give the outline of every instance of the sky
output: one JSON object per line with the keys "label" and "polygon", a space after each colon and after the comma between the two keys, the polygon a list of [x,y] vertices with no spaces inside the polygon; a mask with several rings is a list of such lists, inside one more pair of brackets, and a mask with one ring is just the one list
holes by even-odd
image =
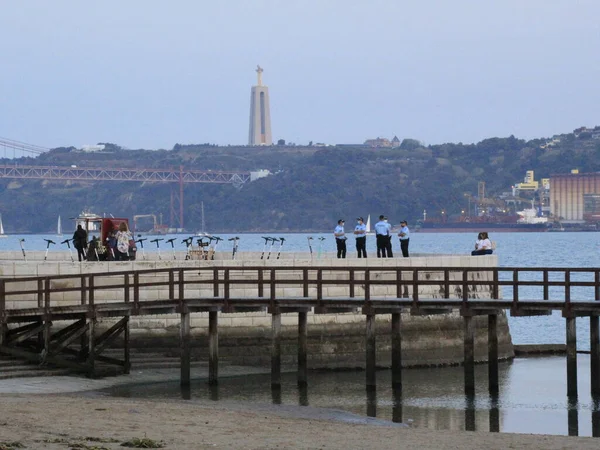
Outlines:
{"label": "sky", "polygon": [[221,0],[140,0],[88,2],[77,0],[0,0],[0,136],[50,148],[112,142],[128,148],[169,149],[175,144],[210,143],[222,145],[246,145],[248,137],[250,89],[256,82],[256,64],[264,68],[263,81],[269,87],[273,138],[290,142],[361,143],[369,137],[414,138],[429,144],[448,142],[476,142],[489,137],[514,136],[527,139],[571,132],[575,127],[600,125],[600,0]]}

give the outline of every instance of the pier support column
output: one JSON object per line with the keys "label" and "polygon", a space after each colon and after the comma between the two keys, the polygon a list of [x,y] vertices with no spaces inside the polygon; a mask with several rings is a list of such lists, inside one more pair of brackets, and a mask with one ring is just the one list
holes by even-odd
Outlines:
{"label": "pier support column", "polygon": [[93,377],[95,376],[95,324],[96,320],[93,318],[88,318],[88,331],[87,354],[88,376]]}
{"label": "pier support column", "polygon": [[299,386],[307,386],[307,312],[298,312],[298,365],[297,380]]}
{"label": "pier support column", "polygon": [[281,313],[275,310],[272,314],[272,334],[271,357],[271,387],[281,387]]}
{"label": "pier support column", "polygon": [[474,331],[473,316],[464,316],[464,386],[466,394],[473,394],[475,390],[474,355]]}
{"label": "pier support column", "polygon": [[180,329],[180,385],[185,387],[190,386],[191,376],[191,362],[190,360],[191,356],[190,333],[190,312],[181,312]]}
{"label": "pier support column", "polygon": [[577,386],[577,375],[576,330],[576,317],[566,317],[566,332],[567,354],[567,395],[571,397],[576,397],[578,393]]}
{"label": "pier support column", "polygon": [[218,311],[209,311],[209,384],[213,385],[218,383],[219,359],[218,327]]}
{"label": "pier support column", "polygon": [[590,349],[591,391],[592,396],[600,396],[600,363],[599,320],[599,316],[590,316]]}
{"label": "pier support column", "polygon": [[490,314],[488,317],[488,376],[489,394],[497,394],[499,390],[499,372],[498,349],[497,318],[497,314]]}
{"label": "pier support column", "polygon": [[126,319],[123,325],[124,349],[124,373],[129,375],[131,366],[130,357],[130,318],[126,316]]}
{"label": "pier support column", "polygon": [[366,317],[366,385],[367,389],[376,389],[376,314],[367,314]]}
{"label": "pier support column", "polygon": [[402,367],[401,344],[401,313],[392,313],[391,317],[392,323],[391,337],[392,349],[392,388],[396,390],[402,390]]}

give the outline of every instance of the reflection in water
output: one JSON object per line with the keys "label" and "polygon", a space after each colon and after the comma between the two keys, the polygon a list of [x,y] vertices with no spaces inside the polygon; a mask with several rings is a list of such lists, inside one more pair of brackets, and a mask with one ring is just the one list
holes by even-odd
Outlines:
{"label": "reflection in water", "polygon": [[282,390],[281,386],[276,385],[272,385],[271,388],[271,392],[272,402],[273,404],[278,405],[282,404]]}
{"label": "reflection in water", "polygon": [[468,431],[476,431],[476,416],[475,411],[476,413],[475,402],[475,393],[466,393],[465,396],[465,429]]}
{"label": "reflection in water", "polygon": [[[581,378],[579,399],[568,399],[565,390],[565,358],[560,357],[518,359],[511,363],[501,363],[499,373],[500,390],[498,394],[489,394],[487,387],[487,365],[475,366],[476,391],[474,395],[464,396],[463,368],[458,367],[404,370],[402,389],[391,389],[391,371],[379,371],[377,390],[365,390],[364,372],[310,372],[310,385],[298,386],[295,373],[283,374],[281,388],[271,389],[269,374],[221,378],[218,385],[210,386],[204,381],[196,381],[189,390],[181,390],[178,382],[161,384],[116,387],[108,390],[111,395],[153,398],[182,398],[200,402],[204,400],[242,402],[248,404],[306,406],[351,412],[397,423],[404,422],[414,427],[447,430],[489,430],[493,432],[543,433],[568,435],[600,436],[600,397],[592,401],[587,377]],[[585,354],[578,358],[578,364],[586,364]],[[582,373],[589,367],[581,367]]]}
{"label": "reflection in water", "polygon": [[367,395],[366,409],[368,417],[377,417],[377,392],[375,388],[371,387],[367,387],[366,391]]}
{"label": "reflection in water", "polygon": [[568,436],[578,436],[579,429],[578,420],[578,403],[577,396],[568,396]]}
{"label": "reflection in water", "polygon": [[393,389],[393,396],[392,417],[392,421],[396,423],[402,423],[403,419],[402,418],[402,391],[401,387],[399,388]]}
{"label": "reflection in water", "polygon": [[499,402],[499,398],[498,393],[490,393],[489,426],[489,432],[500,432],[500,417]]}
{"label": "reflection in water", "polygon": [[309,405],[308,394],[308,385],[306,384],[302,384],[298,386],[299,396],[299,405],[302,406],[307,406]]}
{"label": "reflection in water", "polygon": [[211,401],[219,401],[220,397],[219,392],[219,385],[215,383],[207,383],[207,385],[209,392],[209,397]]}
{"label": "reflection in water", "polygon": [[600,396],[594,395],[592,400],[593,402],[591,417],[592,419],[592,437],[600,437]]}

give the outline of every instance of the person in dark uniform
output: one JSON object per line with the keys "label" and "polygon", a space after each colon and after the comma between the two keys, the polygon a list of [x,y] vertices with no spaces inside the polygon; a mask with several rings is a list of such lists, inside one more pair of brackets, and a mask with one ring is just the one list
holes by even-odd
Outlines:
{"label": "person in dark uniform", "polygon": [[73,236],[73,242],[74,246],[77,250],[78,254],[78,260],[81,261],[86,259],[87,240],[88,236],[87,232],[79,223]]}
{"label": "person in dark uniform", "polygon": [[388,237],[386,245],[387,256],[388,258],[392,258],[393,257],[392,244],[392,226],[388,221],[387,215],[385,218],[384,216],[384,221],[387,226],[387,237]]}
{"label": "person in dark uniform", "polygon": [[384,219],[384,215],[379,215],[379,221],[374,226],[376,234],[377,252],[377,257],[380,258],[380,257],[387,258],[387,246],[389,238],[388,237],[389,229],[387,224]]}
{"label": "person in dark uniform", "polygon": [[358,258],[362,257],[367,258],[366,247],[366,226],[362,217],[358,217],[357,220],[357,224],[355,228],[354,233],[356,237],[356,247],[358,254]]}
{"label": "person in dark uniform", "polygon": [[346,238],[344,230],[344,226],[345,220],[340,219],[334,231],[334,235],[336,240],[337,252],[337,258],[346,258]]}

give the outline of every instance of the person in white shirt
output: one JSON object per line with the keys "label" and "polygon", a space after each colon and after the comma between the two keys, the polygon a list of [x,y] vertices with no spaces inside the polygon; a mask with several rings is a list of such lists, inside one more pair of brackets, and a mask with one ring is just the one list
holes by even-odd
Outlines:
{"label": "person in white shirt", "polygon": [[492,245],[487,232],[482,232],[478,234],[478,238],[475,244],[475,249],[471,253],[472,256],[483,255],[493,254]]}
{"label": "person in white shirt", "polygon": [[334,235],[336,240],[337,250],[337,258],[346,258],[346,238],[344,230],[344,226],[345,222],[343,219],[340,219],[334,231]]}
{"label": "person in white shirt", "polygon": [[401,229],[398,234],[400,242],[401,252],[402,250],[403,257],[409,257],[409,240],[410,232],[407,226],[407,221],[403,220],[401,223]]}

